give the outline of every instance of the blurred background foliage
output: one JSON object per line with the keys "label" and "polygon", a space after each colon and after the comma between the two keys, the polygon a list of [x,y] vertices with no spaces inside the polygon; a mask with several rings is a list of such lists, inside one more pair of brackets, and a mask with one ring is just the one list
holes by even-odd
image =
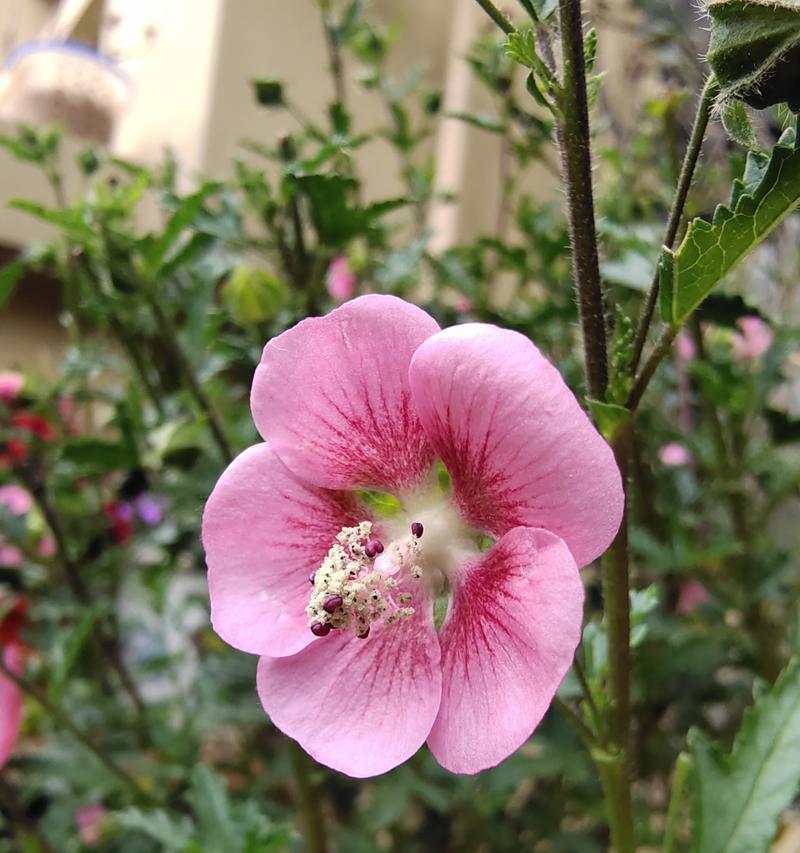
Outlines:
{"label": "blurred background foliage", "polygon": [[[430,143],[442,105],[419,68],[397,78],[386,70],[394,36],[354,2],[322,5],[326,31],[351,72],[322,124],[303,119],[281,138],[244,141],[232,181],[202,180],[188,193],[179,188],[172,158],[152,170],[89,149],[80,155],[84,192],[65,196],[59,130],[25,127],[0,141],[27,168],[40,169],[54,189],[51,207],[14,199],[10,203],[58,228],[58,238],[32,246],[0,273],[0,303],[35,269],[60,283],[69,345],[55,383],[26,371],[21,391],[0,401],[0,486],[19,485],[32,499],[24,509],[0,503],[0,599],[4,614],[24,601],[25,711],[21,739],[0,778],[0,850],[202,851],[217,853],[323,849],[303,839],[303,817],[312,799],[320,802],[330,846],[337,850],[601,851],[609,846],[601,792],[592,761],[569,714],[554,707],[529,743],[496,768],[473,778],[450,776],[425,751],[380,779],[355,781],[306,762],[263,716],[254,689],[255,660],[227,647],[211,632],[199,532],[203,503],[225,463],[257,438],[248,409],[249,384],[265,340],[359,292],[393,293],[416,301],[445,325],[476,319],[529,334],[583,397],[580,345],[562,198],[534,202],[520,180],[533,163],[558,170],[551,116],[526,94],[521,73],[504,52],[502,35],[488,28],[468,54],[468,66],[492,99],[491,114],[459,114],[461,120],[503,138],[504,188],[494,230],[469,243],[432,249],[427,213],[437,198]],[[636,822],[644,849],[662,841],[674,762],[692,725],[728,748],[759,679],[774,680],[798,640],[800,469],[800,288],[797,215],[793,215],[703,306],[679,339],[640,413],[632,473],[635,667],[633,679]],[[598,222],[615,355],[624,362],[631,345],[631,325],[655,270],[665,219],[703,75],[704,36],[691,5],[643,1],[635,39],[658,59],[659,94],[638,105],[632,133],[613,126],[598,79],[594,109]],[[713,123],[687,211],[707,218],[743,172],[746,152]],[[598,575],[589,567],[586,638],[578,657],[593,700],[602,709],[607,660]],[[374,200],[359,178],[359,153],[378,137],[393,147],[403,195]],[[373,127],[354,126],[346,106],[345,83],[378,92],[386,108]],[[290,81],[262,78],[251,85],[262,108],[298,116]],[[769,149],[787,121],[780,107],[753,113],[760,145]],[[576,672],[559,691],[564,707],[585,704]],[[690,816],[679,804],[675,850],[688,845]],[[160,209],[160,228],[142,228],[146,205]],[[799,820],[787,812],[785,834]]]}

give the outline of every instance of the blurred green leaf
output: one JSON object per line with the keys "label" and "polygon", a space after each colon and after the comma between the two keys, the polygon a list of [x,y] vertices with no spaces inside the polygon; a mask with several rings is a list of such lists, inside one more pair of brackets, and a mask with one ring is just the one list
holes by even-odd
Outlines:
{"label": "blurred green leaf", "polygon": [[800,785],[800,661],[794,658],[773,687],[758,697],[753,706],[746,712],[730,753],[726,756],[697,729],[689,733],[689,743],[695,768],[693,850],[697,853],[751,853],[767,849],[776,830],[780,813],[790,804]]}

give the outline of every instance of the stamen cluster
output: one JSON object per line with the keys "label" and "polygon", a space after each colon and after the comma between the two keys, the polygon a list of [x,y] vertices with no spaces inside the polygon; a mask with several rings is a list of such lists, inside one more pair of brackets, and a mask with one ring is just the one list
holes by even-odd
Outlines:
{"label": "stamen cluster", "polygon": [[[384,551],[383,543],[372,534],[372,522],[365,521],[354,527],[346,527],[341,530],[322,564],[309,578],[313,588],[306,610],[310,630],[317,636],[327,636],[332,629],[353,629],[357,637],[365,639],[369,634],[372,623],[381,620],[389,625],[414,615],[411,593],[398,589],[398,581],[395,577],[376,568],[375,561]],[[416,561],[419,551],[418,535],[413,535],[390,545],[388,553],[389,565],[398,569],[408,568],[412,577],[418,580],[422,573]]]}

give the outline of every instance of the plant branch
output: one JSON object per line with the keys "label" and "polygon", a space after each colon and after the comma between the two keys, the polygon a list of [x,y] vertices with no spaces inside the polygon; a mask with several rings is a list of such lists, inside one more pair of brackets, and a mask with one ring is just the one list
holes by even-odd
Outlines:
{"label": "plant branch", "polygon": [[[712,74],[707,80],[701,93],[689,141],[684,156],[677,185],[670,210],[663,243],[667,248],[672,248],[676,239],[713,106],[718,90],[717,78]],[[640,361],[659,295],[659,271],[657,267],[654,275],[640,319],[635,338],[634,352],[631,364],[631,372],[635,373]]]}
{"label": "plant branch", "polygon": [[0,673],[16,685],[23,694],[35,700],[59,727],[67,731],[89,750],[107,769],[135,793],[137,797],[152,804],[156,803],[153,797],[141,787],[137,781],[75,724],[67,714],[53,702],[45,696],[43,692],[8,668],[0,657]]}
{"label": "plant branch", "polygon": [[626,403],[627,408],[633,411],[637,408],[657,368],[666,355],[670,352],[672,344],[679,331],[679,326],[666,326],[657,344],[634,381]]}
{"label": "plant branch", "polygon": [[662,853],[672,853],[674,845],[678,821],[680,817],[683,795],[691,765],[691,759],[688,754],[682,752],[678,756],[676,761],[668,810]]}
{"label": "plant branch", "polygon": [[491,0],[475,0],[498,27],[508,34],[515,32],[515,27],[511,22],[494,4]]}
{"label": "plant branch", "polygon": [[584,55],[581,5],[580,0],[559,0],[563,65],[562,93],[560,99],[561,115],[559,140],[561,148],[572,254],[572,266],[577,292],[584,347],[588,392],[593,399],[603,401],[608,382],[608,366],[603,294],[599,266],[592,185],[590,136]]}
{"label": "plant branch", "polygon": [[290,747],[292,763],[297,784],[304,818],[306,842],[309,853],[327,853],[328,849],[324,818],[317,787],[312,778],[312,772],[315,766],[310,759],[295,742],[291,742]]}

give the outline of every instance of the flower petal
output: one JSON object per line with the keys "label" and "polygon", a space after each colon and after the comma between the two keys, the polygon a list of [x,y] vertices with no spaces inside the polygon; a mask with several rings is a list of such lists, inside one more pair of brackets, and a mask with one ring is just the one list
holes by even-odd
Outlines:
{"label": "flower petal", "polygon": [[334,631],[291,658],[261,658],[258,670],[258,690],[264,709],[279,729],[296,740],[316,761],[353,777],[362,778],[384,773],[411,757],[425,742],[437,713],[441,694],[440,648],[433,624],[431,602],[418,603],[415,616],[392,625],[373,625],[368,639],[357,639],[351,631]]}
{"label": "flower petal", "polygon": [[324,317],[307,319],[270,341],[266,346],[252,386],[251,405],[256,426],[289,468],[307,480],[328,488],[370,487],[391,490],[415,486],[424,476],[432,462],[432,452],[411,403],[407,369],[417,346],[440,329],[434,320],[422,310],[393,296],[369,295],[352,300]]}
{"label": "flower petal", "polygon": [[542,719],[572,661],[581,634],[583,589],[579,573],[568,547],[559,538],[544,530],[517,528],[509,532],[479,561],[465,565],[456,585],[451,609],[440,634],[442,649],[442,698],[440,710],[427,743],[439,763],[451,772],[470,774],[496,765],[524,743]]}
{"label": "flower petal", "polygon": [[221,476],[207,502],[203,517],[202,538],[205,549],[214,629],[227,643],[245,652],[280,656],[294,654],[314,640],[307,626],[305,610],[310,594],[309,575],[320,565],[342,527],[356,524],[368,516],[352,496],[311,486],[295,477],[267,444],[254,445],[237,457]]}
{"label": "flower petal", "polygon": [[528,339],[518,333],[483,324],[467,324],[442,331],[422,344],[411,361],[410,378],[414,404],[434,448],[452,475],[456,501],[469,523],[498,537],[517,525],[548,529],[566,542],[579,566],[586,565],[608,547],[620,524],[624,502],[621,478],[611,449],[598,434],[558,372]]}
{"label": "flower petal", "polygon": [[[4,675],[0,673],[0,769],[6,764],[13,750],[18,736],[21,723],[23,703],[21,692],[17,686]],[[22,667],[22,658],[20,648],[15,644],[11,644],[4,649],[0,648],[0,652],[3,656],[4,665],[14,673],[21,673]]]}

